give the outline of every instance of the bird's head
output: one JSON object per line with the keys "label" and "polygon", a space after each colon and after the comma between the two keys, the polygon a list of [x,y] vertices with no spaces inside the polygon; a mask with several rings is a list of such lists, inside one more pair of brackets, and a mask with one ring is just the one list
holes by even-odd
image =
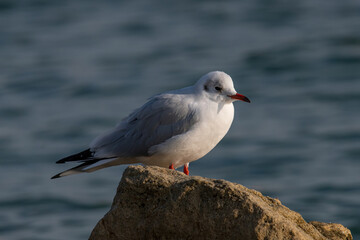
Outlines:
{"label": "bird's head", "polygon": [[232,79],[229,75],[223,72],[219,71],[212,71],[201,77],[195,85],[198,90],[203,92],[203,94],[213,101],[218,102],[228,102],[230,103],[234,101],[239,100],[250,103],[250,100],[245,96],[237,93],[234,87]]}

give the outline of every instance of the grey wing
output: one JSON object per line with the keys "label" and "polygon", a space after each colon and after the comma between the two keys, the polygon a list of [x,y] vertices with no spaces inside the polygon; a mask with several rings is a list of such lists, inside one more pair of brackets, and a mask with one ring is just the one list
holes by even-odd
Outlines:
{"label": "grey wing", "polygon": [[182,95],[170,94],[158,95],[152,98],[145,104],[127,117],[111,132],[95,139],[90,146],[92,152],[94,152],[96,157],[126,157],[149,156],[148,150],[151,147],[159,144],[174,136],[187,132],[198,120],[196,112],[192,105],[188,103]]}

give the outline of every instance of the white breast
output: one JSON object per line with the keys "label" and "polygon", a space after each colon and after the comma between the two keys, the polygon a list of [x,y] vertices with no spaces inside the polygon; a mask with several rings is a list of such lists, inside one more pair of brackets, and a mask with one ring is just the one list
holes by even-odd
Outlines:
{"label": "white breast", "polygon": [[183,134],[171,138],[163,143],[156,146],[152,149],[156,154],[140,160],[142,163],[150,165],[155,165],[167,167],[173,163],[175,168],[190,162],[197,160],[205,155],[214,148],[227,133],[233,120],[234,112],[234,108],[232,103],[228,103],[221,106],[214,102],[204,102],[204,106],[199,106],[199,110],[200,118],[199,122],[195,124],[191,130]]}

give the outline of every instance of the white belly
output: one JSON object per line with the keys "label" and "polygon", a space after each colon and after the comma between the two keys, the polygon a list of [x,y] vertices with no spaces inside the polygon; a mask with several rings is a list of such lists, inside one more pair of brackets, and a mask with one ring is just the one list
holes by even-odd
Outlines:
{"label": "white belly", "polygon": [[[175,168],[190,162],[197,160],[205,155],[214,148],[227,133],[233,120],[234,112],[233,104],[229,103],[224,105],[219,112],[217,111],[204,111],[201,115],[199,122],[190,130],[183,134],[172,137],[163,143],[155,146],[149,150],[154,153],[151,157],[148,157],[139,159],[140,162],[149,165],[155,165],[165,167],[167,167],[173,164]],[[211,109],[217,109],[216,107]]]}

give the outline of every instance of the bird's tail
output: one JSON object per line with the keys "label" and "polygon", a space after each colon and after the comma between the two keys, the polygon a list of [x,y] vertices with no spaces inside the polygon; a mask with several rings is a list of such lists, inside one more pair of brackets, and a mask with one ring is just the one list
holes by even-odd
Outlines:
{"label": "bird's tail", "polygon": [[86,172],[85,168],[86,168],[99,161],[100,160],[89,160],[75,167],[62,172],[58,174],[57,174],[50,179],[53,179],[58,178],[70,175],[79,173]]}
{"label": "bird's tail", "polygon": [[115,161],[119,159],[115,158],[108,158],[106,159],[97,159],[89,160],[73,168],[67,170],[55,175],[51,179],[59,178],[62,177],[75,174],[87,172],[87,173],[91,172],[112,166],[121,164],[125,164],[129,162],[117,161]]}
{"label": "bird's tail", "polygon": [[83,162],[83,163],[73,168],[67,170],[55,175],[50,179],[53,179],[75,174],[86,172],[91,172],[104,168],[120,164],[123,164],[127,162],[125,162],[120,160],[116,161],[118,157],[95,158],[93,152],[89,149],[86,150],[81,152],[64,158],[57,161],[56,163],[61,164],[68,162],[75,162],[73,161]]}

